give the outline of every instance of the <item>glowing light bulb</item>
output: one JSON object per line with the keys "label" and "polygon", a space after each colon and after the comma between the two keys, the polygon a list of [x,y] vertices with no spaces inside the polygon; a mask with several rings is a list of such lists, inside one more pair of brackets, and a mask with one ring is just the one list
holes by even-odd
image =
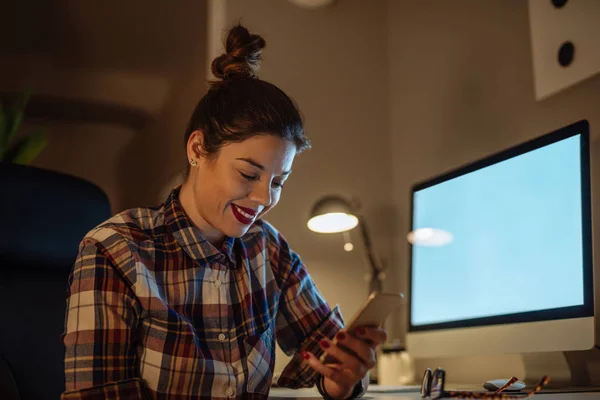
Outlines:
{"label": "glowing light bulb", "polygon": [[414,245],[423,246],[435,247],[439,247],[444,246],[450,244],[453,240],[453,235],[449,232],[448,232],[441,229],[426,227],[416,229],[408,234],[407,237],[408,241]]}
{"label": "glowing light bulb", "polygon": [[358,218],[354,215],[343,213],[327,213],[327,214],[316,216],[310,219],[307,224],[309,229],[315,232],[324,233],[334,233],[346,231],[352,229],[358,225]]}

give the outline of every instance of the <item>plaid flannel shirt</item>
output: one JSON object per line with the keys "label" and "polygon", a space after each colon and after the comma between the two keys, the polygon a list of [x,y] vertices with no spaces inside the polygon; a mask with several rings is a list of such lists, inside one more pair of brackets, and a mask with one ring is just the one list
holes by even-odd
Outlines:
{"label": "plaid flannel shirt", "polygon": [[174,189],[166,203],[157,208],[140,208],[124,211],[89,232],[81,243],[78,256],[70,275],[64,335],[66,390],[61,399],[115,399],[264,398],[268,395],[273,375],[276,340],[285,353],[293,357],[278,380],[279,385],[292,388],[308,387],[314,385],[316,376],[312,369],[302,364],[301,351],[306,350],[320,355],[319,339],[325,337],[332,338],[343,325],[342,317],[337,307],[332,310],[323,299],[300,259],[272,226],[261,220],[257,221],[241,239],[226,238],[220,250],[203,238],[182,209],[178,199],[179,189]]}

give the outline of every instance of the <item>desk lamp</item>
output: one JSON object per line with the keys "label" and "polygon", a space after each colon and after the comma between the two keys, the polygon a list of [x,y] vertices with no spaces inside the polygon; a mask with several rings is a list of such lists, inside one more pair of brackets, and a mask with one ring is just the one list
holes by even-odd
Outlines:
{"label": "desk lamp", "polygon": [[[356,200],[352,201],[340,196],[332,195],[328,195],[321,198],[313,205],[307,225],[310,230],[319,233],[346,233],[358,226],[365,249],[370,269],[370,273],[369,282],[370,292],[381,292],[384,267],[381,262],[373,247],[368,228],[364,217],[360,211],[360,206]],[[344,247],[348,252],[352,249],[351,243],[346,243]]]}

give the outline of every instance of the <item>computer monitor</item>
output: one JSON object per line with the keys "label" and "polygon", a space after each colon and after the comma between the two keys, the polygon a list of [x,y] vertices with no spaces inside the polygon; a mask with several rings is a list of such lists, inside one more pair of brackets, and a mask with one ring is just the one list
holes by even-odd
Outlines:
{"label": "computer monitor", "polygon": [[429,357],[585,350],[595,347],[590,173],[589,128],[587,121],[581,121],[418,184],[412,188],[412,236],[410,270],[408,349],[414,357]]}

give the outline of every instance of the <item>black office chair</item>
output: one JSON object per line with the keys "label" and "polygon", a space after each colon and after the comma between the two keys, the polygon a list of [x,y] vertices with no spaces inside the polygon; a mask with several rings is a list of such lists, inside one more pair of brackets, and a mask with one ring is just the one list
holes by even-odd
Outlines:
{"label": "black office chair", "polygon": [[80,241],[87,232],[110,216],[110,205],[107,197],[101,189],[91,183],[79,178],[47,170],[0,162],[0,399],[11,400],[58,399],[64,390],[64,348],[60,339],[64,324],[68,275],[76,257]]}

